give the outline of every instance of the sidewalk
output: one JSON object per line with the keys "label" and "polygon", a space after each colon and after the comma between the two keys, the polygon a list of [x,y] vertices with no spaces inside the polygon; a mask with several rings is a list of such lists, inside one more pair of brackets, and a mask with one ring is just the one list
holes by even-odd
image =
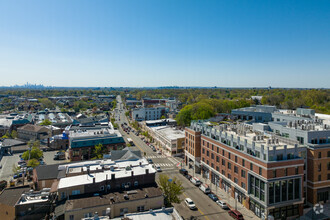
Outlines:
{"label": "sidewalk", "polygon": [[[203,178],[200,174],[196,174],[196,172],[194,176],[200,179],[203,183],[208,184],[212,192],[213,193],[217,195],[219,199],[225,201],[230,209],[235,209],[235,199],[231,197],[229,193],[227,193],[222,189],[220,187],[216,187],[214,184],[213,185],[209,179],[207,179]],[[237,209],[244,217],[244,219],[260,219],[260,218],[256,216],[253,212],[244,207],[241,203],[238,202],[236,203]],[[185,168],[189,173],[189,174],[193,176],[192,173],[192,172],[188,167],[183,164],[182,168]]]}

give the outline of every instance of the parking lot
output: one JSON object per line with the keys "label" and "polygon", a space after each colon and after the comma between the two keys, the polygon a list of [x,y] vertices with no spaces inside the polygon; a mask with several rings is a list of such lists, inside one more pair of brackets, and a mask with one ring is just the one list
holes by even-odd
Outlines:
{"label": "parking lot", "polygon": [[[19,154],[14,154],[12,155],[8,155],[4,156],[0,162],[1,166],[2,164],[2,169],[0,169],[0,180],[5,180],[10,181],[14,174],[13,171],[13,167],[14,165],[17,166],[20,159]],[[69,161],[67,160],[55,160],[53,159],[55,154],[56,154],[56,151],[49,151],[43,153],[44,157],[43,159],[44,163],[48,165],[53,164],[64,163]]]}

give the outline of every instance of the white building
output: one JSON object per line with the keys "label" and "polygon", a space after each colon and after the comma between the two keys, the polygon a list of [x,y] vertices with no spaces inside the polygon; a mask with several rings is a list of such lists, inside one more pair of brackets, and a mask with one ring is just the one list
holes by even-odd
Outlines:
{"label": "white building", "polygon": [[157,120],[161,118],[161,116],[165,115],[165,107],[163,106],[157,106],[159,107],[149,108],[135,108],[131,110],[131,115],[133,120],[138,121],[153,120]]}

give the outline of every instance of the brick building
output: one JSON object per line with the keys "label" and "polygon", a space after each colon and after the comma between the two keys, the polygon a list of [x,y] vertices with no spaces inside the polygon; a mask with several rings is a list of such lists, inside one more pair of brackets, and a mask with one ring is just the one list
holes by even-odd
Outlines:
{"label": "brick building", "polygon": [[239,202],[252,211],[259,217],[263,217],[271,215],[278,219],[282,217],[292,218],[303,214],[304,170],[304,165],[306,154],[306,148],[297,144],[293,145],[284,141],[280,141],[273,136],[254,131],[253,126],[245,124],[231,125],[211,126],[204,122],[192,122],[190,128],[186,128],[186,154],[185,161],[186,165],[194,164],[197,168],[199,152],[200,150],[200,162],[201,174],[208,179],[214,184],[224,190]]}

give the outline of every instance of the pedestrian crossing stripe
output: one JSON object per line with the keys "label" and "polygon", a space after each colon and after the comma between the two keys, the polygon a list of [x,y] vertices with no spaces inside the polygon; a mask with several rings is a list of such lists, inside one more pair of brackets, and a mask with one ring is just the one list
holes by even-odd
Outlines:
{"label": "pedestrian crossing stripe", "polygon": [[145,156],[145,158],[149,159],[162,158],[166,158],[166,156],[161,155],[159,156]]}
{"label": "pedestrian crossing stripe", "polygon": [[166,166],[169,167],[173,166],[173,164],[167,163],[156,163],[153,165],[162,167]]}

